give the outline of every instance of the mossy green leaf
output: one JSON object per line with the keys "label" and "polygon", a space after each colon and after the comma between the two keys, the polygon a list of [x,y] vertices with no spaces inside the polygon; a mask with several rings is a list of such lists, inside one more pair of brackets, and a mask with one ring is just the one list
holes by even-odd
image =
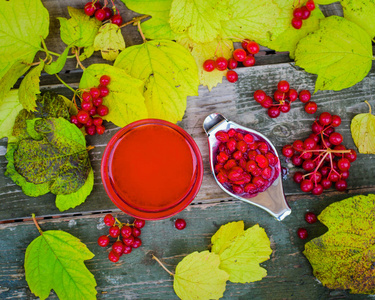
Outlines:
{"label": "mossy green leaf", "polygon": [[46,64],[44,67],[45,72],[51,75],[59,73],[63,68],[66,62],[69,51],[71,47],[69,46],[67,46],[63,52],[57,59],[57,60],[49,64]]}
{"label": "mossy green leaf", "polygon": [[354,23],[341,17],[335,16],[331,16],[320,21],[320,29],[301,39],[297,46],[295,54],[296,64],[310,73],[317,74],[318,76],[315,86],[315,91],[320,90],[339,90],[350,87],[360,81],[367,75],[371,68],[372,64],[372,46],[370,36],[360,27]]}
{"label": "mossy green leaf", "polygon": [[270,241],[264,229],[257,224],[245,231],[242,235],[238,235],[226,249],[219,255],[221,262],[219,268],[225,271],[230,275],[229,280],[232,282],[238,282],[242,283],[249,282],[258,281],[267,275],[267,271],[258,264],[269,259],[272,252],[270,245]]}
{"label": "mossy green leaf", "polygon": [[12,129],[14,125],[17,116],[19,112],[23,108],[18,98],[18,90],[11,90],[7,95],[3,102],[0,105],[0,139],[11,136],[12,134]]}
{"label": "mossy green leaf", "polygon": [[85,183],[79,190],[74,193],[69,194],[65,195],[57,195],[56,198],[56,206],[60,211],[64,211],[77,206],[83,203],[91,192],[93,188],[94,182],[94,174],[92,169],[91,169]]}
{"label": "mossy green leaf", "polygon": [[58,18],[60,22],[60,34],[61,38],[66,45],[73,45],[79,47],[88,47],[93,45],[95,37],[102,23],[95,18],[91,18],[84,13],[84,10],[71,7],[68,7],[68,11],[71,18],[70,19],[62,18],[63,17]]}
{"label": "mossy green leaf", "polygon": [[[111,81],[108,87],[110,91],[109,95],[104,98],[103,104],[109,108],[109,114],[101,118],[112,122],[118,126],[122,127],[136,120],[147,118],[148,115],[143,94],[144,82],[129,75],[122,69],[106,64],[93,64],[86,68],[81,79],[79,87],[84,89],[99,85],[99,80],[102,75],[107,75],[111,77]],[[135,68],[142,68],[132,61],[131,65]],[[129,48],[137,47],[136,45]]]}
{"label": "mossy green leaf", "polygon": [[128,74],[145,82],[145,89],[144,96],[149,118],[163,119],[175,123],[181,120],[184,114],[186,107],[186,100],[187,96],[191,96],[198,95],[198,88],[199,84],[198,71],[194,58],[184,47],[174,42],[165,40],[163,41],[152,41],[139,45],[126,48],[118,57],[115,62],[114,66],[125,70]]}
{"label": "mossy green leaf", "polygon": [[32,139],[37,140],[42,140],[43,138],[43,137],[40,133],[35,130],[35,122],[41,119],[39,118],[33,118],[35,119],[27,120],[26,121],[26,129],[28,134]]}
{"label": "mossy green leaf", "polygon": [[341,0],[341,3],[343,10],[344,17],[360,26],[369,34],[371,38],[375,37],[375,0]]}
{"label": "mossy green leaf", "polygon": [[229,275],[224,271],[219,269],[220,259],[217,254],[206,251],[201,252],[194,252],[188,255],[177,265],[174,278],[174,285],[173,283],[174,290],[180,299],[186,300],[213,299],[217,299],[222,297],[224,292]]}
{"label": "mossy green leaf", "polygon": [[31,69],[26,75],[22,81],[19,88],[19,100],[25,109],[29,111],[34,111],[36,107],[37,94],[40,94],[40,90],[39,86],[40,78],[41,73],[44,67],[44,62],[45,61],[41,60],[39,65]]}
{"label": "mossy green leaf", "polygon": [[121,30],[117,24],[107,23],[100,27],[99,31],[95,38],[94,43],[94,50],[96,51],[100,50],[103,58],[104,59],[111,61],[115,60],[121,50],[125,49],[125,42]]}
{"label": "mossy green leaf", "polygon": [[375,195],[369,194],[368,196],[362,195],[356,196],[331,204],[320,214],[318,218],[322,223],[328,227],[328,232],[317,238],[316,238],[305,244],[304,254],[308,259],[313,268],[314,274],[323,285],[331,289],[350,289],[351,293],[360,294],[375,294],[375,275],[373,266],[375,259]]}
{"label": "mossy green leaf", "polygon": [[244,232],[244,223],[243,221],[240,221],[236,222],[231,222],[224,225],[220,227],[218,231],[211,237],[211,242],[212,246],[211,251],[215,253],[220,255],[222,252],[228,248],[236,237],[242,235]]}
{"label": "mossy green leaf", "polygon": [[359,153],[368,154],[375,154],[375,116],[371,114],[371,106],[370,108],[370,112],[368,113],[357,114],[351,121],[351,132],[353,140],[355,144],[358,149]]}
{"label": "mossy green leaf", "polygon": [[178,34],[174,33],[171,28],[169,22],[169,15],[171,7],[172,0],[120,0],[124,2],[129,9],[141,14],[150,15],[151,19],[142,22],[141,25],[142,31],[146,38],[151,39],[158,39],[175,40]]}
{"label": "mossy green leaf", "polygon": [[79,239],[63,231],[50,230],[44,232],[30,243],[26,250],[25,259],[25,272],[26,280],[32,292],[42,299],[46,299],[49,295],[52,288],[60,300],[85,299],[96,299],[97,293],[95,289],[96,283],[94,276],[85,266],[84,261],[92,259],[94,255]]}

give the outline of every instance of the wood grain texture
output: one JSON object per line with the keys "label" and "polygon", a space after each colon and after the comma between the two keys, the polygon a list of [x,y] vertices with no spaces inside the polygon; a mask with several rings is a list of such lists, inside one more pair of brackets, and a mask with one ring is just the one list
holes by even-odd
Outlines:
{"label": "wood grain texture", "polygon": [[[295,233],[299,227],[306,227],[309,233],[309,239],[320,236],[327,230],[321,223],[307,224],[304,220],[304,214],[307,210],[319,213],[330,204],[348,197],[345,193],[332,197],[323,197],[319,199],[299,197],[298,201],[291,202],[292,214],[282,222],[278,222],[265,212],[251,205],[239,202],[231,202],[215,204],[194,205],[177,215],[187,221],[187,227],[182,231],[175,230],[173,223],[176,217],[160,221],[147,222],[142,231],[142,246],[131,253],[122,257],[119,263],[113,264],[107,260],[108,251],[95,243],[100,235],[107,234],[108,229],[103,222],[104,214],[81,217],[63,218],[39,221],[42,230],[63,230],[81,239],[96,256],[85,264],[95,276],[97,283],[98,299],[177,299],[173,289],[173,278],[169,275],[151,258],[151,253],[162,260],[170,270],[174,271],[176,265],[187,254],[208,249],[211,237],[221,225],[233,221],[244,220],[246,228],[258,224],[265,229],[271,241],[272,254],[270,260],[261,264],[269,274],[261,281],[244,284],[235,284],[228,282],[223,299],[339,299],[371,299],[371,296],[357,295],[349,295],[347,291],[332,291],[322,286],[314,277],[309,263],[302,253],[305,241],[300,240]],[[32,221],[22,223],[0,224],[0,299],[34,299],[25,281],[23,268],[25,249],[30,242],[39,235]],[[117,216],[122,222],[133,221],[121,212]]]}

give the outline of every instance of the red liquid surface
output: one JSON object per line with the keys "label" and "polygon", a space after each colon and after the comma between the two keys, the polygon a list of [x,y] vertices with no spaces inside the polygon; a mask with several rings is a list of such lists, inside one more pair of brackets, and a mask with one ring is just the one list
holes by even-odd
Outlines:
{"label": "red liquid surface", "polygon": [[144,125],[133,129],[121,138],[113,155],[112,164],[111,176],[116,186],[116,190],[120,197],[126,201],[128,205],[146,211],[162,210],[173,206],[179,202],[189,191],[193,182],[196,163],[190,146],[181,134],[171,128],[165,126],[149,125]]}

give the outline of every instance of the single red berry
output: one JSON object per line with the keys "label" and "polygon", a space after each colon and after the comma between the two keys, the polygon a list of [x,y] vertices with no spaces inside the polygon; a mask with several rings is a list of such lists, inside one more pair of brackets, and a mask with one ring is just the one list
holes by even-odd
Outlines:
{"label": "single red berry", "polygon": [[293,145],[285,145],[282,149],[282,154],[286,157],[292,157],[294,154],[294,150],[292,146]]}
{"label": "single red berry", "polygon": [[109,235],[114,238],[117,238],[120,234],[120,228],[117,226],[111,226],[109,230]]}
{"label": "single red berry", "polygon": [[231,70],[227,72],[226,77],[229,82],[233,83],[237,81],[238,79],[238,75],[235,71]]}
{"label": "single red berry", "polygon": [[324,128],[325,127],[318,122],[316,121],[315,120],[312,126],[312,131],[314,132],[312,133],[319,134],[323,131]]}
{"label": "single red berry", "polygon": [[112,16],[111,21],[111,23],[116,25],[121,26],[123,22],[123,19],[121,15],[119,14],[115,14],[117,15]]}
{"label": "single red berry", "polygon": [[346,158],[342,158],[338,160],[337,165],[341,172],[342,171],[347,171],[349,170],[351,165],[350,166],[350,161]]}
{"label": "single red berry", "polygon": [[295,8],[293,12],[293,16],[296,18],[297,18],[301,19],[302,17],[302,9],[300,8]]}
{"label": "single red berry", "polygon": [[96,126],[94,125],[90,125],[92,126],[87,126],[85,127],[85,131],[87,134],[92,136],[93,135],[96,133]]}
{"label": "single red berry", "polygon": [[224,57],[220,57],[216,59],[215,64],[217,69],[221,71],[223,71],[227,69],[228,63],[227,59],[224,58]]}
{"label": "single red berry", "polygon": [[271,97],[270,96],[266,96],[266,99],[261,103],[260,103],[262,107],[266,108],[270,108],[274,103]]}
{"label": "single red berry", "polygon": [[77,115],[77,118],[80,123],[85,124],[86,124],[90,117],[87,111],[81,110],[80,110]]}
{"label": "single red berry", "polygon": [[88,127],[93,125],[93,121],[91,117],[90,117],[87,122],[87,123],[83,125],[86,127]]}
{"label": "single red berry", "polygon": [[301,152],[304,150],[304,145],[303,141],[299,140],[295,140],[293,143],[293,147],[296,151]]}
{"label": "single red berry", "polygon": [[109,20],[112,16],[113,12],[112,11],[109,7],[104,7],[103,9],[105,13],[105,17],[104,20]]}
{"label": "single red berry", "polygon": [[96,112],[96,108],[94,105],[88,112],[91,117],[97,114]]}
{"label": "single red berry", "polygon": [[250,67],[255,65],[255,61],[256,62],[254,57],[249,55],[248,54],[243,62],[242,62],[244,67]]}
{"label": "single red berry", "polygon": [[92,102],[94,106],[98,107],[98,106],[102,105],[103,101],[103,98],[99,97],[98,98],[94,98]]}
{"label": "single red berry", "polygon": [[105,127],[101,125],[97,126],[96,127],[96,133],[100,135],[104,134],[105,130]]}
{"label": "single red berry", "polygon": [[307,113],[310,114],[314,114],[317,110],[318,107],[317,106],[316,102],[312,101],[311,101],[307,103],[306,103],[304,108]]}
{"label": "single red berry", "polygon": [[291,107],[289,102],[285,102],[284,104],[280,105],[280,110],[282,113],[286,113],[290,111]]}
{"label": "single red berry", "polygon": [[315,4],[313,0],[308,0],[306,4],[306,8],[310,11],[313,11],[315,8]]}
{"label": "single red berry", "polygon": [[347,188],[347,182],[345,180],[341,179],[342,180],[338,180],[335,185],[336,190],[339,191],[345,191]]}
{"label": "single red berry", "polygon": [[229,136],[226,132],[222,131],[218,131],[215,135],[216,139],[217,139],[221,142],[227,142],[229,140]]}
{"label": "single red berry", "polygon": [[132,235],[135,237],[137,237],[141,235],[141,229],[137,228],[138,227],[133,227],[132,230]]}
{"label": "single red berry", "polygon": [[312,181],[306,179],[301,182],[300,187],[303,192],[308,192],[312,190],[314,186],[313,185]]}
{"label": "single red berry", "polygon": [[341,134],[337,132],[332,132],[334,133],[330,134],[329,138],[329,142],[333,144],[334,145],[338,145],[342,143],[343,139],[342,135]]}
{"label": "single red berry", "polygon": [[80,122],[78,120],[77,116],[76,115],[72,115],[70,118],[71,123],[72,123],[78,126],[78,124],[80,124]]}
{"label": "single red berry", "polygon": [[321,184],[323,188],[323,189],[327,189],[331,188],[332,184],[332,183],[328,178],[324,178],[323,180],[322,178]]}
{"label": "single red berry", "polygon": [[82,96],[82,100],[84,101],[88,101],[87,102],[92,100],[92,97],[90,93],[88,92],[83,92],[81,98]]}
{"label": "single red berry", "polygon": [[101,120],[103,119],[99,117],[95,117],[94,119],[93,117],[93,125],[98,126],[102,125],[103,120]]}
{"label": "single red berry", "polygon": [[104,247],[108,246],[110,241],[108,236],[104,235],[103,235],[99,237],[98,240],[98,245],[102,247]]}
{"label": "single red berry", "polygon": [[312,138],[308,137],[310,138],[307,138],[304,142],[304,149],[309,150],[313,150],[316,146],[317,145],[316,141]]}
{"label": "single red berry", "polygon": [[298,99],[298,92],[294,89],[289,89],[287,96],[287,98],[288,98],[290,102],[293,102]]}
{"label": "single red berry", "polygon": [[81,108],[86,111],[88,112],[89,111],[93,108],[93,104],[92,101],[83,101],[81,104]]}
{"label": "single red berry", "polygon": [[351,149],[348,149],[352,151],[349,153],[345,153],[345,158],[347,158],[350,162],[354,162],[356,160],[357,156],[357,154],[355,150]]}
{"label": "single red berry", "polygon": [[341,123],[341,118],[337,115],[332,115],[332,120],[331,125],[334,127],[338,127]]}
{"label": "single red berry", "polygon": [[315,223],[316,221],[317,223],[317,218],[315,214],[311,212],[307,212],[305,215],[305,218],[306,222],[310,223],[311,224]]}
{"label": "single red berry", "polygon": [[323,186],[320,184],[316,184],[312,190],[311,193],[314,195],[321,195],[323,192]]}
{"label": "single red berry", "polygon": [[301,172],[296,172],[293,176],[294,183],[295,182],[299,184],[304,180],[303,175],[305,175]]}
{"label": "single red berry", "polygon": [[304,228],[299,228],[297,232],[299,238],[302,239],[306,239],[308,237],[308,233],[306,229]]}
{"label": "single red berry", "polygon": [[132,234],[132,228],[128,226],[126,226],[126,225],[122,227],[121,230],[121,235],[123,238],[127,238],[131,236]]}
{"label": "single red berry", "polygon": [[229,69],[233,69],[237,68],[238,64],[238,63],[234,58],[230,58],[228,61],[228,67]]}
{"label": "single red berry", "polygon": [[118,254],[112,250],[112,252],[111,250],[108,256],[108,259],[112,262],[118,262],[120,257],[119,254]]}
{"label": "single red berry", "polygon": [[110,82],[111,81],[110,76],[106,75],[102,75],[100,78],[100,85],[105,86],[107,86]]}
{"label": "single red berry", "polygon": [[279,91],[283,93],[287,93],[288,92],[290,87],[289,83],[285,80],[281,80],[278,84],[277,87]]}
{"label": "single red berry", "polygon": [[302,165],[302,168],[307,171],[309,172],[314,170],[315,168],[315,164],[313,160],[309,159],[308,159],[304,161]]}
{"label": "single red berry", "polygon": [[310,17],[311,13],[309,9],[305,6],[304,6],[302,7],[301,8],[302,12],[302,16],[301,19],[304,20],[308,19]]}
{"label": "single red berry", "polygon": [[115,218],[111,215],[113,214],[107,214],[104,218],[104,223],[108,226],[113,226],[115,223]]}
{"label": "single red berry", "polygon": [[247,50],[247,46],[250,41],[249,39],[244,39],[241,44],[242,48],[245,50]]}
{"label": "single red berry", "polygon": [[131,234],[129,237],[123,237],[123,243],[128,246],[132,246],[134,242],[134,238]]}
{"label": "single red berry", "polygon": [[305,103],[309,101],[311,98],[311,93],[307,90],[302,90],[299,94],[299,98],[301,102]]}
{"label": "single red berry", "polygon": [[102,7],[102,6],[99,1],[96,1],[94,4],[96,10],[103,8]]}
{"label": "single red berry", "polygon": [[105,20],[106,14],[105,10],[103,9],[100,9],[96,10],[95,14],[95,18],[100,21],[101,21]]}
{"label": "single red berry", "polygon": [[303,162],[302,156],[301,158],[300,155],[294,155],[293,157],[292,155],[291,162],[296,166],[301,166]]}
{"label": "single red berry", "polygon": [[92,2],[87,2],[89,3],[86,3],[84,7],[84,11],[86,15],[90,16],[94,15],[95,11],[96,11],[96,7],[95,6]]}
{"label": "single red berry", "polygon": [[146,220],[139,219],[135,219],[134,224],[135,227],[140,229],[144,227],[146,222],[144,221]]}
{"label": "single red berry", "polygon": [[105,86],[99,86],[98,88],[100,93],[100,97],[106,97],[109,93],[109,89]]}
{"label": "single red berry", "polygon": [[130,246],[125,245],[124,248],[123,254],[130,254],[132,251],[132,247]]}
{"label": "single red berry", "polygon": [[331,124],[332,120],[332,115],[328,112],[324,112],[320,114],[319,119],[319,123],[324,126],[328,126],[327,125]]}
{"label": "single red berry", "polygon": [[266,93],[262,90],[256,90],[254,93],[254,99],[259,103],[263,103],[261,102],[265,101],[266,97],[267,97]]}
{"label": "single red berry", "polygon": [[243,62],[245,59],[247,54],[245,50],[243,49],[237,49],[233,51],[233,57],[236,61],[241,62]]}
{"label": "single red berry", "polygon": [[183,219],[176,219],[175,221],[175,225],[176,229],[181,230],[183,230],[186,226],[186,221]]}
{"label": "single red berry", "polygon": [[292,26],[296,29],[300,29],[301,28],[303,23],[302,20],[302,19],[295,17],[294,17],[291,22]]}
{"label": "single red berry", "polygon": [[272,107],[268,108],[268,113],[269,117],[273,118],[277,118],[280,114],[280,111],[278,107],[276,106],[270,106]]}
{"label": "single red berry", "polygon": [[278,90],[277,89],[274,93],[274,98],[275,100],[280,102],[285,100],[287,97],[286,93],[284,93]]}
{"label": "single red berry", "polygon": [[247,51],[252,54],[257,54],[259,51],[259,45],[254,41],[250,41],[247,46]]}
{"label": "single red berry", "polygon": [[119,254],[117,255],[122,255],[124,250],[124,246],[126,246],[120,241],[116,241],[112,246],[112,250],[113,252]]}
{"label": "single red berry", "polygon": [[104,116],[108,114],[109,112],[109,111],[108,107],[104,105],[101,105],[97,107],[97,112],[99,116]]}
{"label": "single red berry", "polygon": [[90,93],[93,98],[98,98],[100,95],[100,90],[97,88],[94,87],[90,89]]}
{"label": "single red berry", "polygon": [[142,242],[140,238],[136,237],[134,240],[134,241],[132,245],[133,248],[139,248],[142,244]]}
{"label": "single red berry", "polygon": [[206,60],[203,64],[203,69],[208,72],[212,72],[216,67],[216,62],[214,60],[208,59],[210,60]]}

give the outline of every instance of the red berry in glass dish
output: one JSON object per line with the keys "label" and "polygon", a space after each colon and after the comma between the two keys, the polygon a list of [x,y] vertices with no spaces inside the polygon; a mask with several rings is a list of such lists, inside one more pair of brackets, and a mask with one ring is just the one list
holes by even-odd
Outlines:
{"label": "red berry in glass dish", "polygon": [[290,87],[289,83],[285,80],[281,80],[278,84],[277,87],[279,91],[283,93],[287,93],[289,91]]}
{"label": "red berry in glass dish", "polygon": [[296,29],[300,29],[301,28],[303,23],[301,18],[298,18],[294,17],[291,22],[292,26]]}
{"label": "red berry in glass dish", "polygon": [[282,149],[282,154],[286,157],[292,157],[294,154],[294,150],[292,146],[293,145],[285,145]]}
{"label": "red berry in glass dish", "polygon": [[120,234],[120,228],[117,226],[111,226],[109,230],[109,235],[114,238],[117,238]]}
{"label": "red berry in glass dish", "polygon": [[270,108],[274,103],[271,97],[270,96],[266,96],[266,99],[261,103],[260,103],[262,107],[266,108]]}
{"label": "red berry in glass dish", "polygon": [[93,16],[96,10],[96,9],[95,5],[91,2],[87,2],[84,7],[84,10],[85,14],[89,16]]}
{"label": "red berry in glass dish", "polygon": [[108,114],[109,112],[109,111],[108,107],[104,105],[101,105],[97,107],[97,112],[99,116],[104,116]]}
{"label": "red berry in glass dish", "polygon": [[106,97],[109,93],[109,89],[105,86],[99,86],[98,88],[100,92],[100,97]]}
{"label": "red berry in glass dish", "polygon": [[245,60],[242,62],[244,67],[249,67],[254,66],[256,61],[254,57],[249,55],[247,56],[246,56]]}
{"label": "red berry in glass dish", "polygon": [[138,227],[133,227],[132,230],[132,235],[135,237],[137,237],[141,235],[141,229],[137,228]]}
{"label": "red berry in glass dish", "polygon": [[115,218],[111,215],[113,214],[107,214],[104,218],[104,222],[106,225],[111,227],[112,226],[115,224]]}
{"label": "red berry in glass dish", "polygon": [[122,227],[120,231],[121,232],[121,236],[124,238],[127,238],[131,236],[132,234],[132,228],[128,226],[127,227],[126,225]]}
{"label": "red berry in glass dish", "polygon": [[306,113],[310,114],[314,114],[317,110],[318,106],[317,105],[314,101],[309,101],[311,102],[306,103],[304,108],[306,112]]}
{"label": "red berry in glass dish", "polygon": [[233,51],[233,57],[236,61],[241,62],[245,60],[247,54],[245,50],[243,49],[237,49]]}
{"label": "red berry in glass dish", "polygon": [[270,106],[272,107],[268,108],[268,113],[269,117],[273,118],[277,118],[280,114],[280,111],[278,107],[276,106]]}
{"label": "red berry in glass dish", "polygon": [[142,244],[142,243],[141,239],[136,237],[134,240],[132,247],[135,248],[139,248]]}
{"label": "red berry in glass dish", "polygon": [[93,105],[97,107],[101,105],[102,105],[103,102],[103,98],[99,97],[98,98],[94,98],[92,101]]}
{"label": "red berry in glass dish", "polygon": [[256,90],[254,93],[254,97],[255,101],[259,102],[257,103],[263,103],[261,102],[265,101],[266,97],[267,97],[266,93],[262,90]]}
{"label": "red berry in glass dish", "polygon": [[221,71],[223,71],[227,69],[228,63],[227,59],[224,58],[224,57],[220,57],[216,59],[215,64],[217,69]]}
{"label": "red berry in glass dish", "polygon": [[111,81],[110,76],[106,75],[102,75],[100,78],[100,85],[103,86],[107,86],[110,82]]}
{"label": "red berry in glass dish", "polygon": [[112,16],[113,12],[112,11],[109,7],[104,7],[103,9],[105,12],[105,16],[104,20],[109,20]]}
{"label": "red berry in glass dish", "polygon": [[304,20],[308,19],[310,17],[311,13],[306,6],[303,6],[301,7],[302,13],[301,19]]}
{"label": "red berry in glass dish", "polygon": [[304,228],[300,228],[297,230],[297,234],[300,239],[306,239],[308,237],[308,233],[306,229]]}
{"label": "red berry in glass dish", "polygon": [[96,127],[96,133],[100,135],[104,134],[105,130],[105,127],[101,125],[97,126]]}
{"label": "red berry in glass dish", "polygon": [[306,6],[306,7],[309,11],[313,11],[315,8],[315,4],[313,0],[308,0],[305,6]]}
{"label": "red berry in glass dish", "polygon": [[214,60],[208,59],[210,60],[206,60],[203,64],[203,69],[208,72],[212,72],[216,67],[216,64]]}
{"label": "red berry in glass dish", "polygon": [[259,45],[254,41],[250,41],[247,45],[247,51],[252,54],[257,54],[259,51]]}
{"label": "red berry in glass dish", "polygon": [[228,133],[227,133],[223,131],[218,131],[215,135],[216,139],[217,139],[221,142],[227,142],[229,140],[229,136]]}
{"label": "red berry in glass dish", "polygon": [[108,254],[108,258],[111,262],[115,262],[114,263],[119,261],[120,255],[113,251],[109,251],[111,252]]}
{"label": "red berry in glass dish", "polygon": [[82,124],[86,124],[90,118],[90,117],[87,111],[81,110],[77,113],[77,118],[80,123]]}
{"label": "red berry in glass dish", "polygon": [[115,14],[117,15],[112,16],[111,21],[111,23],[116,25],[121,26],[123,22],[123,19],[120,14]]}
{"label": "red berry in glass dish", "polygon": [[230,58],[228,61],[228,68],[231,69],[236,69],[238,65],[238,63],[234,58]]}
{"label": "red berry in glass dish", "polygon": [[106,15],[106,13],[104,9],[100,9],[96,10],[95,14],[95,18],[100,21],[103,21],[105,19]]}
{"label": "red berry in glass dish", "polygon": [[113,252],[119,254],[117,255],[122,255],[124,250],[124,246],[126,246],[120,241],[116,241],[112,246],[112,250]]}
{"label": "red berry in glass dish", "polygon": [[302,90],[299,94],[299,98],[301,102],[306,103],[309,101],[310,101],[311,97],[311,93],[307,90]]}
{"label": "red berry in glass dish", "polygon": [[107,247],[108,246],[110,241],[108,236],[104,235],[103,235],[99,237],[97,242],[99,246],[103,247]]}
{"label": "red berry in glass dish", "polygon": [[333,144],[334,145],[338,145],[342,143],[343,139],[342,135],[341,134],[337,132],[332,132],[334,133],[330,134],[329,138],[329,142]]}
{"label": "red berry in glass dish", "polygon": [[229,82],[233,83],[237,81],[238,79],[238,75],[235,71],[231,70],[227,72],[226,77]]}
{"label": "red berry in glass dish", "polygon": [[174,224],[176,229],[181,230],[183,230],[186,226],[186,221],[183,219],[176,219]]}

